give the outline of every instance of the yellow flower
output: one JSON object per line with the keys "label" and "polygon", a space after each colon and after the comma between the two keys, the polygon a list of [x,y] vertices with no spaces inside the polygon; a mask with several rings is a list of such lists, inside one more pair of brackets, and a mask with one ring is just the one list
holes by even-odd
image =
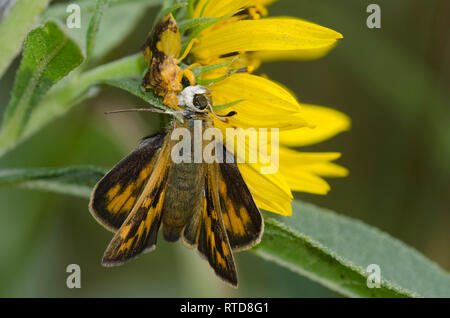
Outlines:
{"label": "yellow flower", "polygon": [[262,0],[223,0],[219,1],[199,0],[193,11],[193,18],[208,17],[221,18],[220,22],[214,24],[203,31],[197,38],[198,42],[191,51],[196,62],[211,64],[221,58],[239,53],[247,59],[261,61],[284,59],[311,59],[321,57],[336,45],[338,39],[342,38],[341,34],[330,29],[300,19],[288,17],[266,18],[259,19],[267,14],[265,6],[274,1]]}
{"label": "yellow flower", "polygon": [[[186,63],[195,71],[195,66],[219,66],[208,73],[197,76],[199,83],[210,83],[209,88],[215,105],[233,104],[225,109],[218,107],[216,113],[223,116],[232,110],[236,112],[235,116],[229,117],[227,124],[215,118],[214,125],[225,133],[226,128],[280,128],[279,170],[272,174],[261,174],[261,169],[267,162],[261,159],[256,163],[240,163],[239,168],[258,206],[265,210],[285,215],[291,215],[292,190],[326,195],[330,188],[328,184],[322,177],[342,177],[348,174],[346,169],[331,162],[341,157],[339,153],[301,153],[286,147],[296,147],[318,143],[350,128],[350,121],[347,116],[335,110],[319,106],[300,104],[294,95],[281,85],[262,77],[251,74],[262,62],[283,59],[307,60],[321,57],[334,47],[342,35],[330,29],[302,20],[290,17],[266,18],[267,12],[266,6],[274,0],[198,0],[191,1],[190,18],[217,18],[200,32],[188,31],[185,35],[190,40],[195,39]],[[268,155],[272,152],[270,141],[266,144],[257,146],[268,148]],[[247,140],[245,145],[236,145],[249,150],[250,145]]]}
{"label": "yellow flower", "polygon": [[[253,195],[258,206],[263,209],[284,215],[291,215],[292,211],[290,203],[293,197],[291,191],[298,191],[319,194],[326,194],[330,189],[329,184],[321,177],[344,177],[348,174],[348,170],[331,162],[341,157],[339,153],[303,153],[290,149],[285,146],[303,146],[313,144],[327,139],[350,128],[350,119],[342,113],[325,107],[301,104],[283,87],[267,79],[247,73],[231,75],[224,80],[210,86],[213,100],[215,104],[224,104],[237,100],[244,100],[231,108],[215,111],[220,115],[224,115],[231,110],[237,112],[235,116],[228,118],[228,124],[215,118],[215,126],[221,129],[225,137],[226,128],[231,127],[254,128],[279,128],[279,171],[273,174],[260,174],[262,163],[240,163],[239,167],[244,179]],[[267,145],[270,154],[270,145],[271,141],[269,138]],[[245,147],[249,147],[248,142]]]}

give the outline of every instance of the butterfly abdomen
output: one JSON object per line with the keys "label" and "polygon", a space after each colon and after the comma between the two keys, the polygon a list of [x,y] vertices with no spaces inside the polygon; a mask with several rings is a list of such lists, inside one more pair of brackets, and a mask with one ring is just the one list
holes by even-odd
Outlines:
{"label": "butterfly abdomen", "polygon": [[163,232],[164,238],[168,241],[173,242],[178,240],[181,234],[183,229],[192,217],[194,213],[201,209],[201,205],[203,201],[204,177],[204,165],[200,163],[182,163],[175,164],[171,167],[168,180],[163,210]]}

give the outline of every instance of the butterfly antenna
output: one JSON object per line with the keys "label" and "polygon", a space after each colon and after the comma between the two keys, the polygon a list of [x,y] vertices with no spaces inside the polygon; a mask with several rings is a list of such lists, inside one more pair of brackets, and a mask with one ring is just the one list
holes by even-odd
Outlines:
{"label": "butterfly antenna", "polygon": [[126,109],[110,111],[103,113],[107,115],[110,114],[122,113],[129,112],[148,112],[164,114],[175,115],[180,112],[167,111],[151,108],[129,108],[131,109]]}

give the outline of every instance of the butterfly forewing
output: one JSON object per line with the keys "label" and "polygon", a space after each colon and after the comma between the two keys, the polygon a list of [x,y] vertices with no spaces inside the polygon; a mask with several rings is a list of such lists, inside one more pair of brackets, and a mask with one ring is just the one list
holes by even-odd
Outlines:
{"label": "butterfly forewing", "polygon": [[117,231],[124,222],[141,194],[150,176],[154,166],[165,137],[165,133],[158,133],[142,140],[138,148],[121,161],[99,181],[94,190],[91,198],[90,207],[91,212],[98,221],[104,226],[112,231]]}
{"label": "butterfly forewing", "polygon": [[170,166],[170,141],[167,137],[156,161],[152,172],[143,190],[130,213],[110,243],[104,255],[102,264],[108,266],[115,265],[119,265],[130,259],[135,257],[144,252],[154,249],[157,240],[157,236],[161,221],[162,210],[167,182]]}

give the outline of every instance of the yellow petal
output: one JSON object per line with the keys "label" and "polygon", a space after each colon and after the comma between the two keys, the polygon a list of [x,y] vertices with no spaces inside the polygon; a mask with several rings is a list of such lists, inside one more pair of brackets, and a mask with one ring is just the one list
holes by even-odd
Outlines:
{"label": "yellow petal", "polygon": [[253,5],[258,5],[267,6],[278,0],[254,0],[253,3]]}
{"label": "yellow petal", "polygon": [[293,191],[305,192],[315,194],[323,195],[327,194],[330,189],[329,185],[326,181],[319,177],[311,173],[304,171],[300,170],[292,171],[287,171],[283,169],[283,175]]}
{"label": "yellow petal", "polygon": [[292,214],[291,202],[293,198],[292,194],[289,189],[284,185],[286,182],[280,174],[265,175],[261,174],[258,165],[245,163],[243,164],[239,164],[239,169],[243,177],[243,178],[252,194],[258,207],[265,210],[287,216]]}
{"label": "yellow petal", "polygon": [[310,172],[319,176],[326,177],[344,177],[348,176],[349,172],[346,168],[336,164],[332,163],[317,163],[319,164],[310,165],[306,167],[305,168],[306,171]]}
{"label": "yellow petal", "polygon": [[285,147],[280,147],[279,151],[281,159],[283,157],[283,163],[292,166],[299,166],[301,167],[314,164],[325,162],[330,162],[340,158],[341,154],[336,152],[318,153],[299,152]]}
{"label": "yellow petal", "polygon": [[310,50],[325,49],[333,46],[342,35],[330,29],[303,20],[292,18],[268,18],[257,20],[244,20],[218,24],[203,31],[198,38],[199,42],[195,46],[192,52],[196,59],[202,62],[221,55],[236,52],[261,51],[275,51]]}
{"label": "yellow petal", "polygon": [[234,101],[243,100],[243,101],[231,107],[216,112],[220,115],[224,115],[233,110],[238,114],[228,118],[230,126],[246,128],[269,128],[290,129],[308,126],[302,115],[302,110],[296,99],[285,89],[279,85],[267,79],[251,74],[243,73],[241,74],[235,74],[222,81],[211,86],[211,94],[214,105],[223,105]]}
{"label": "yellow petal", "polygon": [[290,216],[292,215],[292,211],[291,200],[289,201],[284,201],[283,203],[279,203],[275,201],[272,201],[268,200],[266,196],[258,192],[258,193],[254,194],[253,197],[257,206],[261,209],[270,212],[278,214],[285,216]]}
{"label": "yellow petal", "polygon": [[[233,152],[238,162],[239,169],[259,208],[269,211],[284,215],[290,215],[292,212],[290,204],[293,198],[289,185],[284,179],[284,176],[278,170],[270,174],[261,174],[262,169],[269,165],[260,163],[262,159],[268,162],[265,154],[259,152],[257,146],[253,145],[249,145],[248,138],[241,142],[226,132],[226,129],[231,128],[228,124],[219,121],[215,123],[215,127],[221,129],[224,139],[223,143],[226,145],[228,150]],[[257,154],[256,162],[250,162],[249,157],[250,152]],[[229,148],[231,139],[234,147]],[[240,160],[242,159],[244,163]]]}
{"label": "yellow petal", "polygon": [[326,194],[330,189],[330,187],[326,181],[321,178],[321,176],[332,177],[345,177],[349,172],[344,168],[330,162],[340,157],[340,153],[304,153],[295,151],[281,146],[279,150],[280,160],[280,171],[292,190],[317,194]]}
{"label": "yellow petal", "polygon": [[308,127],[297,129],[284,131],[280,131],[280,143],[287,146],[304,146],[317,143],[333,137],[337,134],[350,129],[351,123],[350,118],[346,115],[336,110],[326,107],[302,104],[302,113],[308,122],[315,127],[312,128]]}
{"label": "yellow petal", "polygon": [[241,9],[251,5],[255,0],[219,0],[221,1],[213,0],[199,0],[194,10],[194,18],[203,17],[220,17],[237,12]]}
{"label": "yellow petal", "polygon": [[348,175],[348,170],[345,168],[331,162],[341,157],[340,153],[333,152],[327,153],[316,153],[298,152],[285,147],[279,147],[280,164],[287,167],[288,171],[297,170],[301,170],[325,177],[344,177]]}
{"label": "yellow petal", "polygon": [[299,60],[306,61],[320,58],[326,55],[337,43],[337,41],[335,44],[330,46],[307,50],[295,50],[273,51],[261,51],[249,53],[251,59],[259,60],[261,62],[286,61],[294,61]]}

